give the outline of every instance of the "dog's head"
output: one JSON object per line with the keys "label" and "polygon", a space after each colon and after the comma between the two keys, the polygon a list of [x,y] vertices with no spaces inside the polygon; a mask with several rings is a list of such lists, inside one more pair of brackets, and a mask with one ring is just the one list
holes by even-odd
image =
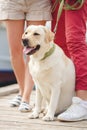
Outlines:
{"label": "dog's head", "polygon": [[54,33],[50,31],[47,27],[41,25],[35,26],[37,25],[30,25],[25,31],[23,35],[22,36],[22,41],[24,48],[24,53],[27,55],[32,55],[36,53],[42,49],[43,50],[44,48],[45,50],[47,46],[52,40],[53,42],[54,37]]}

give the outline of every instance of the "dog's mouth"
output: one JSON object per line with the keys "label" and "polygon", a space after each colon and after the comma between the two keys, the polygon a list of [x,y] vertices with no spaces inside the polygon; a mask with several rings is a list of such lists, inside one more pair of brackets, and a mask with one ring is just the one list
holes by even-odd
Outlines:
{"label": "dog's mouth", "polygon": [[40,48],[40,45],[39,44],[34,47],[30,47],[28,44],[28,46],[24,46],[23,52],[27,55],[31,55],[35,53],[36,53],[36,50],[37,52]]}

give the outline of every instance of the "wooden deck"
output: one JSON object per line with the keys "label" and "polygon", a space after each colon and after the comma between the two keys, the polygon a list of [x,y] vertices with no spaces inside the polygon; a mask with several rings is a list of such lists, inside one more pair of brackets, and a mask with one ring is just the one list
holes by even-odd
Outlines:
{"label": "wooden deck", "polygon": [[[11,85],[13,86],[9,86],[6,88],[7,87],[3,88],[0,88],[0,130],[87,130],[87,120],[83,121],[75,122],[60,122],[57,120],[58,121],[49,122],[45,122],[40,119],[28,119],[28,115],[31,113],[22,113],[18,111],[18,108],[13,108],[9,106],[9,101],[17,94],[13,92],[18,92],[17,91],[17,86]],[[31,104],[34,103],[35,95],[35,91],[33,91],[31,97],[31,102],[30,102]],[[13,91],[12,90],[13,87]]]}

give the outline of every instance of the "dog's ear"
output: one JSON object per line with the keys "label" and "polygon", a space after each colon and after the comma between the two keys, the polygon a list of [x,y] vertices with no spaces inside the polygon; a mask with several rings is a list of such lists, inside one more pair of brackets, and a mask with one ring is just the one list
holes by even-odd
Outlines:
{"label": "dog's ear", "polygon": [[46,43],[48,43],[54,40],[54,34],[50,29],[44,28],[44,30],[46,34]]}

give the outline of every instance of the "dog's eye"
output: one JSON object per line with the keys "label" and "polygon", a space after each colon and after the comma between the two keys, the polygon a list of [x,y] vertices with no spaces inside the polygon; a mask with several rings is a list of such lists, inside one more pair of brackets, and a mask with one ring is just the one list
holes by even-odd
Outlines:
{"label": "dog's eye", "polygon": [[24,33],[27,34],[27,32]]}
{"label": "dog's eye", "polygon": [[41,35],[38,33],[34,33],[34,35]]}

